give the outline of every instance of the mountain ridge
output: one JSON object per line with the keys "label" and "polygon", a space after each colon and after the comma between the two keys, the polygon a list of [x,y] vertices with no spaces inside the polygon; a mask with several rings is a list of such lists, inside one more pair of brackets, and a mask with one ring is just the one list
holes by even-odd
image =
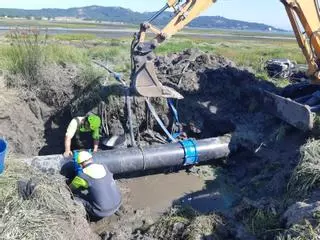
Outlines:
{"label": "mountain ridge", "polygon": [[[153,12],[138,12],[122,7],[106,7],[95,5],[90,5],[92,6],[68,8],[69,9],[54,8],[32,9],[32,10],[9,8],[0,8],[0,16],[15,17],[23,17],[30,18],[28,17],[43,18],[56,18],[63,17],[78,18],[88,20],[115,22],[120,22],[134,24],[138,24],[147,20],[155,13]],[[188,26],[198,28],[215,28],[239,30],[271,31],[283,32],[285,30],[261,23],[243,21],[230,19],[219,16],[201,16],[190,22]],[[172,12],[165,12],[156,19],[155,24],[164,25],[170,20],[173,14]]]}

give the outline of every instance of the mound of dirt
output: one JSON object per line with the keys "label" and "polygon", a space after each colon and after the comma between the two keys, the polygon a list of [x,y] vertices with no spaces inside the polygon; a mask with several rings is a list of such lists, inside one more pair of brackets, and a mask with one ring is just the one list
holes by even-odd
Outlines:
{"label": "mound of dirt", "polygon": [[220,56],[205,53],[195,50],[188,50],[181,53],[173,54],[163,57],[159,57],[156,64],[160,81],[174,88],[178,91],[183,94],[185,98],[177,103],[177,107],[179,111],[181,120],[187,124],[192,123],[194,128],[199,131],[189,131],[192,137],[202,138],[221,135],[227,132],[233,132],[233,140],[236,144],[240,144],[246,148],[253,149],[257,147],[265,140],[265,136],[277,128],[279,121],[266,113],[260,108],[259,104],[262,90],[268,90],[274,92],[279,91],[274,85],[266,81],[256,78],[255,75],[246,69],[237,67],[232,61]]}
{"label": "mound of dirt", "polygon": [[[163,84],[174,88],[184,95],[185,99],[175,102],[184,131],[191,137],[198,138],[204,138],[218,136],[230,132],[234,132],[233,142],[251,149],[257,148],[264,140],[266,135],[276,130],[280,121],[262,111],[259,107],[262,89],[274,92],[279,91],[273,84],[256,78],[254,74],[246,69],[237,67],[234,63],[223,57],[194,50],[188,50],[183,52],[157,58],[155,62],[158,78]],[[105,113],[105,126],[110,135],[120,135],[128,132],[128,118],[125,103],[125,88],[116,83],[103,86],[98,86],[94,91],[86,92],[79,98],[72,101],[71,106],[74,115],[81,114],[91,111],[97,112],[99,103],[104,102],[103,113]],[[166,137],[152,116],[148,113],[144,99],[140,97],[132,97],[133,115],[132,119],[135,133],[138,140],[150,143],[159,142],[165,142]],[[172,129],[173,119],[166,100],[159,98],[152,98],[151,102],[167,128]]]}
{"label": "mound of dirt", "polygon": [[[58,126],[53,123],[54,118],[67,107],[70,101],[75,95],[75,86],[77,82],[77,70],[72,66],[64,67],[57,65],[52,65],[48,66],[43,66],[40,71],[42,78],[42,83],[29,89],[25,89],[22,85],[15,88],[10,88],[6,86],[13,78],[17,81],[20,76],[11,76],[1,77],[0,82],[0,112],[1,116],[0,127],[0,136],[4,136],[9,141],[10,152],[31,156],[38,155],[40,150],[51,141],[60,141],[59,144],[63,144],[63,129],[61,139],[52,135],[52,133]],[[69,121],[69,117],[64,120]],[[49,139],[48,135],[52,136]]]}
{"label": "mound of dirt", "polygon": [[5,137],[9,143],[9,151],[11,152],[20,153],[28,155],[36,154],[44,143],[42,140],[44,131],[44,123],[41,117],[41,113],[39,109],[39,103],[36,98],[30,99],[25,99],[21,97],[18,91],[1,87],[0,90],[0,102],[1,100],[0,109],[1,118],[0,125],[0,135]]}

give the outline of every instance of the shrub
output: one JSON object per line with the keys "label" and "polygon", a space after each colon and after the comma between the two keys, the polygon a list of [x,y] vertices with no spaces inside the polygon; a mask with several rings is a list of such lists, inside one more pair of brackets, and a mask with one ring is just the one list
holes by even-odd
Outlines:
{"label": "shrub", "polygon": [[294,171],[292,176],[289,182],[289,193],[295,196],[298,195],[304,195],[309,193],[309,191],[316,187],[320,185],[320,140],[310,139],[301,149],[301,154],[302,156],[299,164]]}
{"label": "shrub", "polygon": [[[34,85],[38,85],[41,78],[39,70],[44,61],[43,46],[46,42],[47,38],[47,35],[41,36],[39,30],[35,29],[21,30],[18,29],[10,33],[11,47],[7,50],[6,55],[7,53],[8,68],[11,73],[21,75],[23,80],[22,84],[29,88]],[[19,85],[19,82],[9,82],[9,85]],[[13,79],[10,80],[14,81]]]}

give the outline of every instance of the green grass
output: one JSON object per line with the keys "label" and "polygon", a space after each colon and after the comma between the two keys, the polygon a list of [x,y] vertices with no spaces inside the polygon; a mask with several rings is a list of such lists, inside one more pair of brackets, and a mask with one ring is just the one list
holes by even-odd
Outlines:
{"label": "green grass", "polygon": [[[92,59],[97,59],[105,62],[113,67],[115,71],[125,72],[130,70],[129,41],[117,41],[110,39],[112,40],[105,41],[103,46],[89,47],[90,48],[80,47],[70,44],[60,44],[54,41],[45,45],[39,40],[34,49],[42,53],[41,54],[42,61],[49,64],[52,63],[71,63],[83,65],[89,65]],[[33,45],[31,43],[27,46],[19,44],[0,44],[0,68],[3,70],[8,70],[14,73],[18,73],[17,64],[27,57],[31,52],[29,51]],[[82,38],[83,36],[73,36],[68,39]],[[64,36],[59,36],[60,40],[66,37]],[[40,60],[39,55],[35,58]],[[90,37],[86,36],[87,40]]]}
{"label": "green grass", "polygon": [[278,235],[275,239],[278,240],[317,240],[319,235],[320,229],[320,225],[318,224],[315,226],[314,226],[307,220],[306,219],[304,224],[298,225],[298,224],[293,226],[289,229]]}
{"label": "green grass", "polygon": [[248,36],[267,37],[283,37],[287,38],[294,37],[293,33],[291,34],[279,32],[261,32],[255,31],[257,32],[239,30],[235,30],[217,29],[205,29],[189,28],[185,28],[182,32],[182,34],[186,32],[186,33],[190,33],[209,34],[214,34],[221,35],[225,34],[226,35],[241,36]]}
{"label": "green grass", "polygon": [[[213,214],[202,215],[193,209],[189,207],[177,207],[171,209],[157,220],[150,234],[157,239],[184,239],[189,240],[200,239],[204,239],[209,236],[213,239],[222,239],[218,236],[217,229],[221,229],[225,227],[225,224],[220,216],[212,213]],[[175,229],[178,224],[183,227],[178,231]]]}
{"label": "green grass", "polygon": [[102,69],[94,67],[91,65],[86,65],[82,67],[80,74],[80,84],[81,82],[84,86],[85,85],[89,83],[96,82],[102,77],[106,74],[105,73]]}
{"label": "green grass", "polygon": [[97,38],[95,34],[88,34],[82,33],[84,34],[57,34],[50,38],[52,38],[56,40],[68,41],[81,40],[93,40]]}
{"label": "green grass", "polygon": [[[41,57],[45,62],[50,63],[57,63],[59,64],[64,63],[87,64],[91,61],[86,50],[77,48],[73,46],[67,46],[52,44],[54,45],[42,46],[40,47],[39,51],[41,51]],[[7,45],[0,45],[0,68],[3,70],[8,70],[12,72],[12,73],[16,73],[20,72],[21,66],[19,67],[23,58],[27,57],[27,51],[22,51],[20,55],[18,54],[16,49],[11,46]]]}
{"label": "green grass", "polygon": [[[264,65],[266,61],[272,58],[288,58],[299,63],[305,63],[305,59],[296,42],[297,41],[266,39],[249,39],[243,40],[235,38],[216,38],[212,39],[194,38],[179,35],[170,39],[158,47],[155,52],[159,55],[164,55],[169,53],[178,52],[191,48],[197,48],[202,51],[212,54],[216,54],[224,56],[235,62],[239,66],[250,67],[256,72],[256,76],[262,79],[272,81],[276,86],[283,87],[290,83],[286,80],[270,80],[264,69]],[[49,37],[47,45],[41,43],[41,48],[45,57],[45,61],[50,63],[54,62],[59,63],[71,63],[88,65],[91,59],[97,59],[104,62],[110,67],[116,71],[125,73],[128,75],[130,71],[130,43],[131,39],[127,38],[115,39],[106,39],[98,38],[93,34],[56,34]],[[9,69],[12,62],[12,46],[4,45],[0,45],[0,65],[1,69]],[[10,44],[10,37],[5,40]],[[78,41],[85,41],[79,45]],[[236,32],[230,34],[241,34]],[[90,39],[90,42],[85,42]],[[79,26],[81,24],[75,23]]]}
{"label": "green grass", "polygon": [[88,56],[92,59],[96,59],[103,62],[109,66],[112,70],[116,72],[123,73],[125,78],[128,79],[130,74],[131,67],[130,60],[130,46],[129,41],[120,42],[116,42],[111,40],[111,41],[107,42],[107,46],[98,46],[90,48],[87,51]]}
{"label": "green grass", "polygon": [[[28,87],[37,86],[39,83],[41,78],[40,73],[40,68],[46,56],[43,53],[42,42],[46,43],[47,36],[41,36],[38,31],[33,29],[34,30],[22,31],[13,31],[10,35],[11,43],[10,47],[3,52],[5,57],[0,59],[8,60],[5,63],[10,72],[14,74],[19,74],[23,80],[22,85]],[[12,80],[9,84],[11,84],[14,86],[20,85],[20,82]]]}
{"label": "green grass", "polygon": [[299,196],[303,196],[309,193],[313,189],[320,186],[320,141],[318,140],[310,139],[300,150],[302,156],[299,164],[294,171],[290,180],[289,183],[288,193],[295,197]]}
{"label": "green grass", "polygon": [[268,234],[274,235],[275,233],[280,231],[282,229],[279,229],[280,223],[280,217],[276,214],[269,210],[253,209],[255,210],[250,211],[250,212],[245,220],[245,225],[249,232],[256,236],[260,239],[269,239],[270,235]]}
{"label": "green grass", "polygon": [[47,62],[62,63],[88,64],[91,61],[88,55],[87,50],[82,48],[78,48],[74,46],[51,44],[52,45],[45,46],[44,49],[44,53],[46,57]]}
{"label": "green grass", "polygon": [[6,70],[13,75],[17,75],[19,77],[12,77],[7,79],[8,86],[17,87],[26,87],[32,89],[40,86],[43,82],[43,74],[42,70],[44,66],[56,63],[64,66],[67,63],[72,63],[83,66],[89,66],[91,63],[86,49],[78,48],[71,45],[47,44],[47,35],[41,35],[39,31],[33,30],[18,30],[13,32],[9,35],[10,45],[1,45],[0,50],[0,66],[2,70]]}
{"label": "green grass", "polygon": [[163,55],[174,52],[179,52],[185,50],[189,48],[193,48],[195,47],[195,43],[192,41],[188,39],[180,40],[172,39],[165,43],[164,43],[157,48],[155,52],[160,55]]}
{"label": "green grass", "polygon": [[[122,47],[116,46],[112,47],[106,46],[98,46],[96,47],[90,48],[88,51],[90,57],[107,61],[111,61],[115,59],[116,57],[120,55],[123,50],[122,51]],[[128,49],[127,49],[128,51],[130,50]]]}

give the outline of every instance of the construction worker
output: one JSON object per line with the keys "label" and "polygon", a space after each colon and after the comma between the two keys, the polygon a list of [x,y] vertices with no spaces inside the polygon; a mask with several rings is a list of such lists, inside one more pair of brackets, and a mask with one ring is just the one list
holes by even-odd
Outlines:
{"label": "construction worker", "polygon": [[[76,161],[81,166],[82,170],[78,171],[77,176],[71,181],[70,188],[84,205],[89,216],[91,221],[96,221],[102,218],[110,216],[114,214],[119,208],[121,204],[121,195],[120,191],[115,182],[113,178],[113,174],[109,171],[107,167],[101,164],[97,164],[93,162],[92,156],[89,152],[85,151],[81,151],[78,155]],[[85,190],[86,194],[82,192]]]}
{"label": "construction worker", "polygon": [[73,118],[69,124],[65,135],[65,139],[64,143],[65,147],[64,156],[67,157],[72,156],[71,145],[72,140],[75,135],[75,142],[72,143],[79,149],[80,148],[90,149],[92,145],[88,145],[90,141],[91,143],[93,138],[93,152],[97,152],[99,144],[101,120],[99,116],[92,114],[85,117],[77,117]]}

